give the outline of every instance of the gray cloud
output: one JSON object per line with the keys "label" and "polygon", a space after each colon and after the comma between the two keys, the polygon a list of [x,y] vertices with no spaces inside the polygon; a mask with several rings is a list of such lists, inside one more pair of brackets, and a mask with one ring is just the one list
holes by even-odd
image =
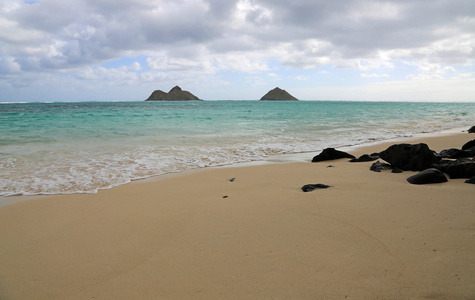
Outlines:
{"label": "gray cloud", "polygon": [[354,60],[380,60],[411,59],[450,64],[471,64],[475,55],[475,2],[471,0],[445,0],[437,1],[415,0],[390,0],[386,1],[366,0],[345,1],[307,0],[236,0],[232,1],[206,0],[40,0],[31,4],[18,0],[5,0],[0,6],[0,73],[21,76],[21,72],[66,72],[99,66],[106,61],[116,60],[123,56],[149,56],[155,68],[185,70],[192,60],[196,60],[195,69],[202,69],[206,74],[235,68],[239,71],[265,70],[266,60],[272,60],[294,68],[317,68],[325,65],[361,67]]}

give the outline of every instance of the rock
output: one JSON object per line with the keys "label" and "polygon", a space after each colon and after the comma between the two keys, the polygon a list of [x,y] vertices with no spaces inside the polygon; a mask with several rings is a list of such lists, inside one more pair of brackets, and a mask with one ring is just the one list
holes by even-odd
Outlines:
{"label": "rock", "polygon": [[390,164],[382,163],[379,160],[371,165],[370,170],[376,172],[381,172],[383,170],[392,170],[392,166]]}
{"label": "rock", "polygon": [[472,162],[472,160],[467,158],[460,158],[456,160],[451,160],[443,159],[436,163],[432,165],[431,164],[431,168],[435,168],[441,171],[442,172],[447,173],[447,171],[449,167],[454,165],[468,162],[468,163]]}
{"label": "rock", "polygon": [[444,174],[440,171],[437,169],[433,168],[429,168],[420,172],[419,173],[414,175],[407,178],[407,181],[412,184],[420,184],[439,183],[446,182],[448,181]]}
{"label": "rock", "polygon": [[313,156],[312,162],[317,162],[329,160],[333,160],[343,158],[350,158],[354,159],[355,157],[352,155],[342,151],[337,150],[333,148],[326,148],[318,155],[314,157]]}
{"label": "rock", "polygon": [[330,186],[323,184],[306,184],[308,185],[304,185],[301,189],[305,192],[309,192],[312,191],[316,189],[325,189],[330,187]]}
{"label": "rock", "polygon": [[453,148],[449,149],[443,150],[438,154],[439,157],[444,158],[458,159],[459,158],[474,157],[475,155],[475,147],[465,150],[461,150]]}
{"label": "rock", "polygon": [[379,155],[375,156],[366,154],[364,154],[358,158],[352,159],[348,162],[367,162],[377,160],[379,157]]}
{"label": "rock", "polygon": [[297,101],[299,100],[288,93],[288,92],[277,87],[276,87],[263,96],[260,100],[265,100],[284,101]]}
{"label": "rock", "polygon": [[469,179],[464,182],[466,183],[475,184],[475,176],[474,176]]}
{"label": "rock", "polygon": [[475,133],[475,126],[472,126],[468,131],[468,133]]}
{"label": "rock", "polygon": [[451,149],[446,149],[441,151],[438,155],[440,158],[450,158],[450,156],[457,152],[461,151],[461,150],[454,148],[449,148]]}
{"label": "rock", "polygon": [[430,150],[427,144],[419,143],[421,144],[396,144],[391,146],[384,151],[380,152],[380,158],[390,163],[394,167],[404,170],[421,171],[426,169],[438,161],[437,157],[432,150]]}
{"label": "rock", "polygon": [[449,176],[451,179],[462,178],[470,178],[474,176],[475,176],[475,161],[465,161],[463,162],[456,162],[448,166],[446,172]]}
{"label": "rock", "polygon": [[402,170],[397,168],[393,168],[392,171],[392,173],[401,173],[404,171]]}
{"label": "rock", "polygon": [[200,99],[191,93],[187,91],[183,91],[179,86],[176,86],[170,90],[169,93],[164,92],[160,90],[155,90],[146,101],[200,101]]}
{"label": "rock", "polygon": [[475,139],[473,140],[472,140],[464,144],[461,149],[463,150],[467,150],[475,147]]}

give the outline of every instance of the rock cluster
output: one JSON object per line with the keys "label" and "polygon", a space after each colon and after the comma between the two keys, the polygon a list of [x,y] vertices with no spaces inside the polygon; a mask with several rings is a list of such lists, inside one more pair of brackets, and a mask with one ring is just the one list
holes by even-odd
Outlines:
{"label": "rock cluster", "polygon": [[161,90],[155,90],[149,97],[146,101],[199,101],[200,99],[191,93],[187,91],[183,91],[179,86],[174,86],[168,93],[164,92]]}
{"label": "rock cluster", "polygon": [[399,173],[405,171],[418,171],[420,172],[407,178],[407,181],[412,184],[443,183],[447,181],[446,174],[452,179],[461,178],[467,178],[466,183],[475,183],[475,140],[471,140],[462,146],[461,149],[453,148],[444,150],[439,153],[431,150],[427,144],[396,144],[379,153],[374,153],[370,155],[366,154],[358,158],[348,153],[329,148],[324,149],[321,153],[312,158],[312,162],[317,162],[345,158],[352,158],[349,162],[366,162],[376,160],[380,158],[388,163],[375,162],[371,165],[370,170],[377,172],[384,170],[391,170],[395,173]]}
{"label": "rock cluster", "polygon": [[448,181],[444,174],[445,172],[451,179],[460,178],[471,178],[475,176],[475,162],[472,157],[475,157],[475,140],[466,143],[461,149],[452,148],[444,150],[439,153],[433,151],[425,144],[403,144],[393,145],[380,153],[380,157],[389,163],[392,167],[396,167],[402,170],[422,171],[421,172],[408,178],[407,181],[413,184],[439,183]]}

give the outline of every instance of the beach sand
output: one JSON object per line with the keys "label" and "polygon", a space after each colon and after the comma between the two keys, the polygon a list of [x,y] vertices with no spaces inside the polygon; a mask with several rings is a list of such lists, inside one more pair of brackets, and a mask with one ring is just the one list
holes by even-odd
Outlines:
{"label": "beach sand", "polygon": [[[173,176],[163,176],[89,194],[48,196],[0,207],[0,299],[475,299],[475,185],[464,183],[465,179],[455,179],[443,184],[411,185],[405,179],[415,172],[396,174],[387,171],[376,173],[368,170],[372,162],[350,163],[343,159],[330,162],[270,164],[257,166],[208,168]],[[464,133],[414,140],[410,143],[425,142],[435,151],[454,147],[459,148],[475,135]],[[382,144],[350,151],[356,156],[384,150],[390,144]],[[333,187],[306,193],[301,191],[302,186],[310,183],[324,183]],[[307,155],[310,161],[318,152]]]}

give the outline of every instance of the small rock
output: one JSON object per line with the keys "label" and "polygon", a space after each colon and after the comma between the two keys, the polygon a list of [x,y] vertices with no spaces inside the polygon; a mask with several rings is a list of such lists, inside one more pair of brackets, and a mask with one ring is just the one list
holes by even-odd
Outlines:
{"label": "small rock", "polygon": [[438,183],[447,182],[447,179],[443,173],[437,169],[433,168],[429,168],[414,175],[407,178],[407,181],[412,184],[421,184]]}
{"label": "small rock", "polygon": [[301,189],[305,192],[309,192],[312,191],[316,189],[325,189],[330,187],[330,186],[323,184],[306,184],[308,185],[304,185]]}
{"label": "small rock", "polygon": [[222,197],[224,198],[224,199],[229,197],[226,195]]}
{"label": "small rock", "polygon": [[475,126],[472,126],[468,131],[468,133],[475,133]]}
{"label": "small rock", "polygon": [[475,184],[475,176],[474,176],[469,179],[464,182],[466,183]]}
{"label": "small rock", "polygon": [[383,170],[392,170],[392,166],[390,164],[382,163],[379,160],[371,165],[370,170],[376,172],[381,172]]}
{"label": "small rock", "polygon": [[233,182],[237,179],[234,177],[232,178],[228,181]]}
{"label": "small rock", "polygon": [[314,157],[313,156],[312,162],[317,162],[329,160],[333,160],[343,158],[349,158],[353,159],[356,158],[352,155],[342,151],[337,150],[333,148],[326,148],[318,155]]}

